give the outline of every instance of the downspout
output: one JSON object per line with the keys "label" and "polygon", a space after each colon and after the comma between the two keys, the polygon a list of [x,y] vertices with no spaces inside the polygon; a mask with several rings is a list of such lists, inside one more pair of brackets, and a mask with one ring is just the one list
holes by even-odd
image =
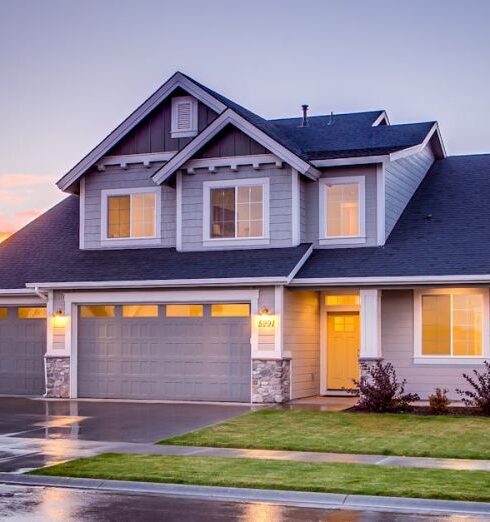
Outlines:
{"label": "downspout", "polygon": [[46,302],[48,301],[48,295],[44,293],[42,293],[38,286],[35,286],[34,289],[35,293],[43,300]]}

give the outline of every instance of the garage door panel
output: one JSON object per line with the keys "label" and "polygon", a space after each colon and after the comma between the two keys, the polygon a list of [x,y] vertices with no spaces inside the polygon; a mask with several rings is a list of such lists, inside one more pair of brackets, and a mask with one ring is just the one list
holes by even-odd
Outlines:
{"label": "garage door panel", "polygon": [[[227,318],[211,318],[209,305],[203,305],[203,317],[165,317],[165,306],[159,306],[159,318],[122,317],[120,307],[116,307],[115,317],[95,318],[79,318],[78,366],[78,396],[118,398],[186,400],[250,401],[250,321],[249,317]],[[108,363],[93,365],[94,361]]]}

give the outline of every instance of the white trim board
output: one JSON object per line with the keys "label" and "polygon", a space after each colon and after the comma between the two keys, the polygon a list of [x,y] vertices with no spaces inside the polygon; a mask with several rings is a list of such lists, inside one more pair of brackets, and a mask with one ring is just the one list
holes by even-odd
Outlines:
{"label": "white trim board", "polygon": [[154,162],[168,162],[178,151],[171,152],[160,152],[140,154],[132,154],[113,156],[104,156],[97,164],[98,171],[104,171],[106,166],[117,165],[124,169],[130,164],[142,164],[146,167],[150,167],[150,164]]}
{"label": "white trim board", "polygon": [[283,163],[275,154],[262,154],[260,155],[251,155],[227,157],[203,158],[188,160],[181,168],[186,170],[188,174],[194,174],[197,169],[207,169],[214,174],[218,168],[230,168],[231,171],[237,171],[240,166],[252,166],[254,170],[259,170],[262,166],[269,165],[273,165],[277,168],[283,168]]}
{"label": "white trim board", "polygon": [[177,72],[145,101],[129,116],[66,174],[56,184],[61,190],[66,191],[74,183],[94,164],[116,144],[121,139],[139,123],[158,105],[174,91],[178,87],[180,87],[219,114],[223,112],[226,108],[224,104],[211,95],[186,76],[179,72]]}
{"label": "white trim board", "polygon": [[292,168],[292,173],[291,180],[292,184],[291,189],[292,221],[291,225],[292,231],[292,246],[298,246],[301,241],[301,208],[300,185],[300,180],[298,171]]}
{"label": "white trim board", "polygon": [[393,285],[400,286],[404,286],[416,284],[428,285],[433,284],[439,285],[444,284],[481,284],[490,283],[490,275],[451,275],[447,276],[391,276],[379,277],[325,278],[301,278],[293,279],[290,284],[292,286],[370,286],[374,285],[389,286]]}

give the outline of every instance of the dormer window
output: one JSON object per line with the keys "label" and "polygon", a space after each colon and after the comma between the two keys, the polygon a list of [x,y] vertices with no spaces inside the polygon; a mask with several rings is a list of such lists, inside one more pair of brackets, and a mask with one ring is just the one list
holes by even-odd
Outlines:
{"label": "dormer window", "polygon": [[172,97],[171,126],[171,134],[172,138],[192,137],[197,135],[198,129],[198,103],[196,99],[190,96]]}

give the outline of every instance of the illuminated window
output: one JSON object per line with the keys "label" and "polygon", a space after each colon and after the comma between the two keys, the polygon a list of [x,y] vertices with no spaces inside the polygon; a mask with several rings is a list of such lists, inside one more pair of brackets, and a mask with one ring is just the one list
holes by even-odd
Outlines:
{"label": "illuminated window", "polygon": [[47,312],[45,307],[19,307],[17,310],[17,315],[19,319],[45,319],[47,316]]}
{"label": "illuminated window", "polygon": [[334,316],[334,332],[354,332],[355,323],[355,319],[353,315],[349,316]]}
{"label": "illuminated window", "polygon": [[158,317],[158,305],[151,305],[148,304],[144,305],[122,305],[122,313],[123,317],[136,318],[153,318]]}
{"label": "illuminated window", "polygon": [[247,317],[250,315],[249,306],[248,304],[212,304],[211,307],[211,317]]}
{"label": "illuminated window", "polygon": [[107,238],[112,239],[137,238],[151,238],[156,236],[156,192],[140,192],[132,194],[115,194],[107,196]]}
{"label": "illuminated window", "polygon": [[3,320],[8,318],[8,309],[4,307],[0,307],[0,320]]}
{"label": "illuminated window", "polygon": [[115,317],[115,306],[107,305],[86,305],[80,307],[80,316],[83,318],[100,318]]}
{"label": "illuminated window", "polygon": [[325,298],[325,304],[328,306],[358,306],[360,302],[359,295],[327,295]]}
{"label": "illuminated window", "polygon": [[422,356],[461,356],[465,357],[482,356],[483,352],[483,295],[474,293],[462,294],[458,293],[450,294],[436,294],[422,295]]}
{"label": "illuminated window", "polygon": [[338,184],[326,185],[326,200],[327,217],[326,237],[355,237],[360,235],[360,188],[358,183],[344,183]]}
{"label": "illuminated window", "polygon": [[170,304],[166,306],[166,317],[203,317],[203,305],[191,304]]}

